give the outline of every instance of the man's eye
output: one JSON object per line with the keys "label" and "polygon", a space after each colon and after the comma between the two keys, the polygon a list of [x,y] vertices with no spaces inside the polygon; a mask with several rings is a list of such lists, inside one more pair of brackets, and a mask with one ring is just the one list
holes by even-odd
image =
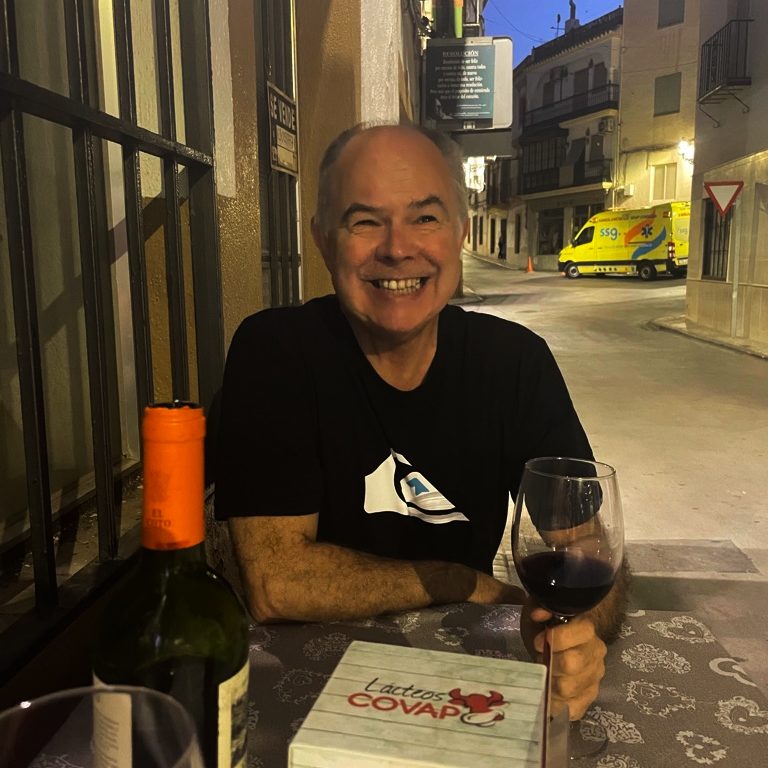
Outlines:
{"label": "man's eye", "polygon": [[421,214],[417,219],[417,224],[431,224],[438,223],[438,219],[435,215],[431,214]]}
{"label": "man's eye", "polygon": [[360,219],[352,221],[350,226],[353,230],[357,230],[374,228],[378,226],[378,222],[376,220],[368,218],[369,219]]}

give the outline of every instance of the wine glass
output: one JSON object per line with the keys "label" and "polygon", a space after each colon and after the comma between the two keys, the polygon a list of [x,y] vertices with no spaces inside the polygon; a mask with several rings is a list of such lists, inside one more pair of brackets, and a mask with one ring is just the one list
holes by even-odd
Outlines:
{"label": "wine glass", "polygon": [[184,707],[169,695],[146,688],[127,686],[94,686],[66,690],[25,701],[0,713],[0,768],[45,768],[49,766],[76,766],[80,768],[204,768],[193,721]]}
{"label": "wine glass", "polygon": [[[549,627],[564,623],[596,606],[611,590],[622,563],[624,539],[621,502],[615,470],[605,463],[564,457],[542,457],[526,462],[516,500],[512,536],[512,549],[516,570],[523,586],[538,604],[553,614]],[[585,719],[570,724],[569,745],[571,760],[593,754],[605,746],[606,732],[599,724]],[[550,664],[552,651],[548,629],[545,646],[545,662],[548,668],[548,694],[551,674]]]}

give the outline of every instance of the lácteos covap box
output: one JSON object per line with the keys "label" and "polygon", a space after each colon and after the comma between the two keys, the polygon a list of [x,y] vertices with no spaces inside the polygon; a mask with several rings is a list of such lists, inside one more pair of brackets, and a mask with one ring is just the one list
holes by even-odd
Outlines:
{"label": "l\u00e1cteos covap box", "polygon": [[546,667],[537,664],[353,640],[290,745],[288,768],[353,768],[433,766],[444,768],[537,768],[541,767]]}

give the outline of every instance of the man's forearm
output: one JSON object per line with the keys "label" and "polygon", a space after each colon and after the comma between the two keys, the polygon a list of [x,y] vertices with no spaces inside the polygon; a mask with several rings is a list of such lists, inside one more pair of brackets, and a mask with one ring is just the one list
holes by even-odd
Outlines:
{"label": "man's forearm", "polygon": [[593,609],[586,614],[594,624],[597,635],[606,643],[610,643],[617,639],[622,623],[625,618],[629,585],[631,576],[628,561],[625,557],[616,579],[615,583],[608,595]]}
{"label": "man's forearm", "polygon": [[461,564],[432,561],[404,561],[378,557],[332,544],[311,542],[294,554],[290,562],[265,570],[264,564],[250,558],[247,552],[240,552],[240,565],[248,596],[249,607],[256,618],[262,621],[288,620],[315,621],[364,618],[383,613],[416,609],[435,604],[470,600],[478,602],[520,602],[523,592]]}

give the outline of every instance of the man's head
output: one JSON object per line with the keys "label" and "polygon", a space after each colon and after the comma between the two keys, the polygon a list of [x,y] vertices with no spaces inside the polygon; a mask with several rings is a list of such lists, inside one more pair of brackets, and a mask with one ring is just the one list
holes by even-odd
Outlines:
{"label": "man's head", "polygon": [[417,126],[358,126],[340,135],[329,147],[321,164],[317,214],[313,220],[313,235],[323,255],[343,308],[358,335],[372,335],[394,344],[435,328],[437,316],[456,290],[460,274],[460,253],[467,226],[467,204],[461,155],[452,140]]}
{"label": "man's head", "polygon": [[435,130],[413,124],[398,125],[394,124],[368,124],[360,123],[339,134],[325,150],[320,165],[316,206],[314,222],[323,232],[327,232],[335,225],[330,220],[330,208],[332,203],[335,165],[344,148],[351,139],[365,132],[380,128],[394,128],[413,131],[422,135],[434,144],[443,156],[454,184],[457,204],[460,212],[466,218],[467,210],[467,190],[461,150],[458,144],[445,134]]}

